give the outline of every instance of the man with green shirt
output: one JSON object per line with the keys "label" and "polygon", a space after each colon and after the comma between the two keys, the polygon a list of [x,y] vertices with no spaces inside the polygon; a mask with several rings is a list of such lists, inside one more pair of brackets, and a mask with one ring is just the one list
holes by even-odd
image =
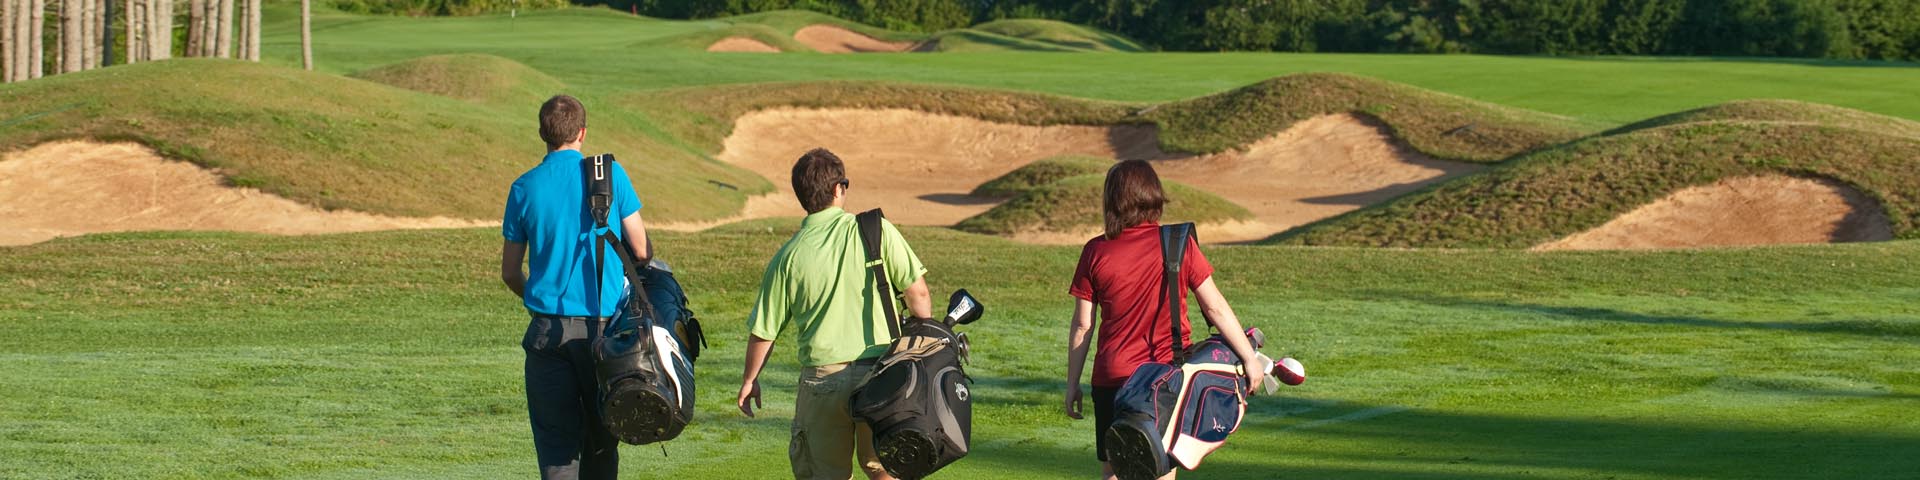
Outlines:
{"label": "man with green shirt", "polygon": [[[843,210],[849,185],[842,160],[823,148],[805,153],[792,168],[792,186],[807,215],[797,233],[782,246],[767,266],[754,309],[748,321],[749,336],[742,385],[736,404],[750,418],[760,406],[761,388],[757,378],[781,332],[792,324],[802,366],[788,452],[795,478],[846,480],[853,474],[849,462],[857,449],[861,468],[870,479],[892,479],[881,466],[874,451],[871,430],[851,418],[848,405],[851,391],[867,374],[892,340],[875,281],[870,278],[856,216]],[[892,285],[907,285],[904,304],[914,317],[931,318],[931,295],[923,277],[926,269],[892,223],[882,221],[881,250],[886,273]]]}

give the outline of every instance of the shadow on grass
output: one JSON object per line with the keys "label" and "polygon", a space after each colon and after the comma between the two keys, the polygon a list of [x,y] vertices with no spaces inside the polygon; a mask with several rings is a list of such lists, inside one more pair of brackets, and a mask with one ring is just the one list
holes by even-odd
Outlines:
{"label": "shadow on grass", "polygon": [[971,195],[966,193],[935,193],[918,196],[919,199],[947,205],[964,206],[996,205],[1006,200],[1005,198],[995,198]]}
{"label": "shadow on grass", "polygon": [[1920,67],[1920,62],[1876,60],[1847,60],[1804,58],[1713,56],[1680,56],[1674,57],[1652,56],[1570,56],[1566,57],[1542,57],[1584,61],[1612,62],[1679,63],[1732,63],[1779,64],[1818,67],[1862,67],[1885,68],[1913,68]]}
{"label": "shadow on grass", "polygon": [[[1920,456],[1910,454],[1920,447],[1920,433],[1910,430],[1846,431],[1804,426],[1777,429],[1739,424],[1699,424],[1666,418],[1632,419],[1510,416],[1415,410],[1351,421],[1328,423],[1311,429],[1291,430],[1277,422],[1257,422],[1245,427],[1193,474],[1211,479],[1334,478],[1492,479],[1521,478],[1609,478],[1616,475],[1714,479],[1779,478],[1901,478],[1920,470]],[[976,452],[961,462],[999,473],[1023,472],[1086,475],[1100,468],[1087,451],[1036,441],[1001,445]],[[1337,417],[1382,406],[1347,404],[1316,416]]]}
{"label": "shadow on grass", "polygon": [[1920,341],[1920,321],[1889,319],[1863,319],[1797,322],[1793,321],[1741,321],[1714,319],[1694,316],[1654,315],[1602,308],[1557,306],[1523,303],[1514,303],[1410,294],[1403,292],[1370,292],[1370,296],[1377,298],[1395,298],[1439,307],[1507,313],[1529,314],[1562,320],[1619,322],[1628,323],[1735,329],[1776,330],[1816,333],[1835,333],[1877,337],[1901,337],[1906,340]]}

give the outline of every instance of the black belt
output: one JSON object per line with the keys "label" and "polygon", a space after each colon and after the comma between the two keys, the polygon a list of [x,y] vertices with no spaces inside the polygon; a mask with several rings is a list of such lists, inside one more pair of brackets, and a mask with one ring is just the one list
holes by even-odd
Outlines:
{"label": "black belt", "polygon": [[586,321],[606,321],[611,320],[611,317],[572,316],[552,315],[535,313],[531,315],[536,319],[558,320],[569,321],[573,320]]}

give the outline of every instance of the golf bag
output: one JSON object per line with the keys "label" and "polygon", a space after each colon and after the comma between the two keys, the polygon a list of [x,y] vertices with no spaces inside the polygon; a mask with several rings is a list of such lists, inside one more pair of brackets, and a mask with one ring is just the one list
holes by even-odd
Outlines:
{"label": "golf bag", "polygon": [[925,477],[965,456],[969,450],[971,431],[970,379],[963,369],[970,350],[965,334],[956,334],[952,327],[977,320],[984,309],[963,289],[952,295],[949,312],[945,319],[915,318],[900,321],[893,300],[894,294],[881,257],[881,212],[876,209],[857,216],[870,270],[878,283],[879,299],[894,338],[886,353],[850,395],[849,407],[852,417],[871,426],[877,453],[884,468],[895,477],[912,480]]}
{"label": "golf bag", "polygon": [[1163,301],[1171,315],[1173,362],[1141,364],[1116,394],[1114,402],[1114,423],[1104,432],[1108,459],[1118,477],[1124,480],[1150,480],[1167,474],[1175,464],[1192,471],[1205,456],[1222,446],[1228,435],[1237,429],[1245,412],[1246,385],[1239,357],[1218,334],[1187,348],[1178,325],[1185,315],[1179,289],[1183,288],[1179,272],[1193,227],[1192,223],[1161,227],[1164,262]]}
{"label": "golf bag", "polygon": [[[675,439],[692,419],[695,401],[693,364],[705,342],[701,327],[689,308],[681,286],[664,263],[656,261],[641,266],[631,246],[608,231],[594,239],[595,279],[602,278],[605,251],[610,245],[621,261],[628,286],[615,316],[592,345],[599,393],[598,410],[607,429],[622,442],[639,445]],[[610,154],[584,159],[583,168],[588,172],[588,209],[599,228],[607,228],[612,197],[611,174],[613,159]]]}

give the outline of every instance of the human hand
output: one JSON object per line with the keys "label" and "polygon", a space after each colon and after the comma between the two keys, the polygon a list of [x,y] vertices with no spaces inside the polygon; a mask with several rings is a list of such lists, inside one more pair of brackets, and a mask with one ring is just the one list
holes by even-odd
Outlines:
{"label": "human hand", "polygon": [[757,379],[743,381],[737,400],[737,406],[744,415],[750,418],[755,417],[754,409],[759,408],[763,408],[761,401],[761,388]]}
{"label": "human hand", "polygon": [[1070,418],[1077,420],[1083,419],[1082,411],[1082,391],[1077,383],[1068,387],[1065,393],[1064,404],[1064,413]]}
{"label": "human hand", "polygon": [[1246,368],[1247,376],[1249,381],[1248,386],[1248,391],[1249,395],[1261,390],[1261,387],[1268,372],[1255,368]]}

